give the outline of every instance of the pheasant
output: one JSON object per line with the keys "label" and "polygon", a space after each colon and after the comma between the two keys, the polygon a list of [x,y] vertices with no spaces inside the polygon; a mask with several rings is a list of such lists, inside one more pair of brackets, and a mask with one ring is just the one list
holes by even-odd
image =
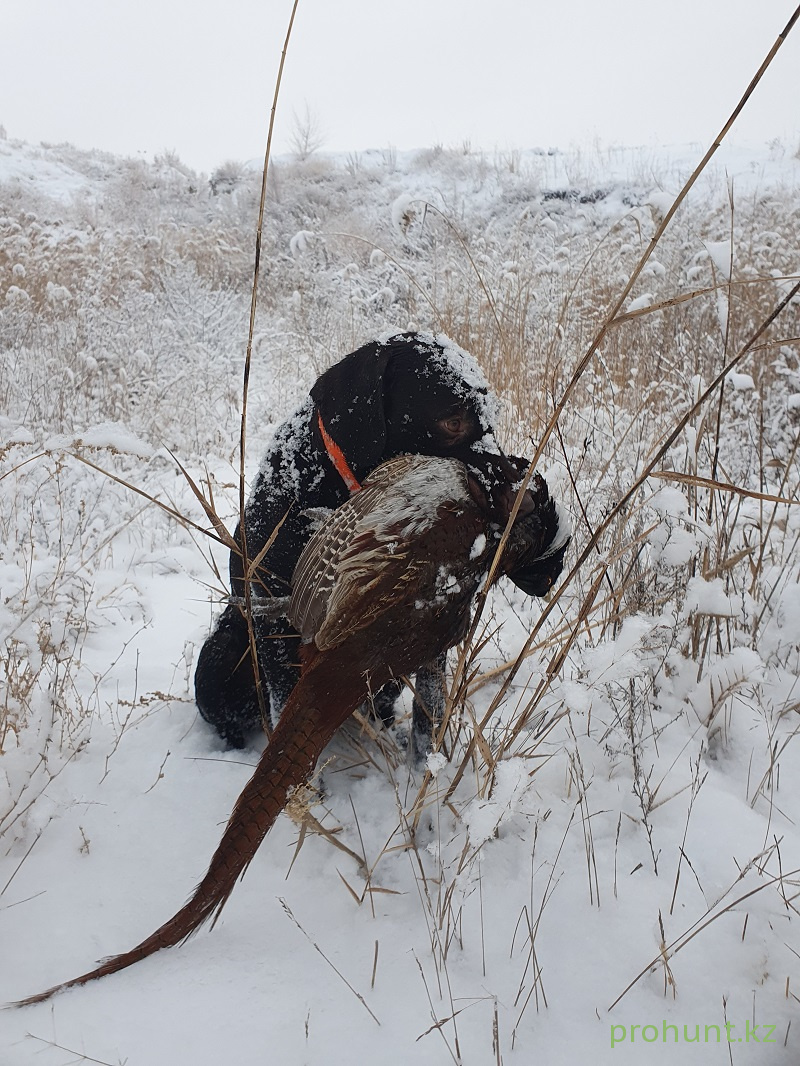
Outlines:
{"label": "pheasant", "polygon": [[[364,482],[362,489],[336,511],[308,542],[295,569],[288,617],[304,639],[302,674],[248,784],[239,796],[208,870],[189,901],[159,929],[132,950],[107,959],[95,969],[19,1002],[20,1006],[41,1002],[60,990],[117,972],[163,948],[178,945],[211,918],[214,925],[235,885],[294,790],[308,780],[324,747],[354,709],[391,679],[414,670],[463,639],[468,628],[472,598],[490,566],[515,498],[519,471],[505,457],[486,455],[479,466],[468,469],[456,459],[404,455],[382,464]],[[546,558],[562,549],[568,534],[543,479],[537,475],[533,489],[526,492],[504,550],[499,573]]]}

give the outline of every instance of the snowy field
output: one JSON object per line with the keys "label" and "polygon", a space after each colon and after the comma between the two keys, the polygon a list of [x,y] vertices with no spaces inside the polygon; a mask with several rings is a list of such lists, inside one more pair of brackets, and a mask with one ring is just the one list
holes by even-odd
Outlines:
{"label": "snowy field", "polygon": [[[431,780],[407,771],[402,721],[388,734],[352,720],[327,751],[322,790],[280,817],[212,931],[103,980],[0,1017],[1,1066],[283,1064],[610,1063],[796,1064],[800,1059],[800,486],[800,299],[750,342],[796,281],[800,264],[800,162],[795,145],[734,146],[712,164],[657,246],[625,309],[576,385],[540,466],[574,518],[568,571],[598,530],[597,544],[549,611],[501,582],[484,617],[472,685],[454,713],[450,760]],[[191,692],[195,657],[225,594],[226,553],[201,532],[209,525],[185,474],[203,490],[230,529],[235,524],[241,389],[260,169],[232,163],[198,176],[168,154],[151,165],[73,148],[0,140],[0,1002],[16,999],[88,970],[98,958],[131,948],[175,911],[200,877],[258,754],[225,751],[196,713]],[[397,327],[442,330],[475,355],[502,400],[501,436],[511,452],[532,455],[557,401],[703,147],[486,154],[438,149],[279,160],[271,176],[248,422],[248,477],[275,427],[301,401],[319,371],[373,335]],[[742,350],[745,356],[666,447],[667,437],[709,382]],[[654,472],[620,510],[615,507],[661,448]]]}

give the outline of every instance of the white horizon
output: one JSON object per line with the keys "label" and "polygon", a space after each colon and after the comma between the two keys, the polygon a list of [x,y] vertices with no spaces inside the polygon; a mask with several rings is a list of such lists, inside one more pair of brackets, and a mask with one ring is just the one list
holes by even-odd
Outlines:
{"label": "white horizon", "polygon": [[[401,16],[384,5],[342,0],[335,7],[320,0],[301,0],[289,48],[277,116],[274,151],[290,152],[295,116],[307,109],[321,128],[321,149],[333,152],[388,148],[411,150],[434,146],[496,150],[604,145],[652,146],[712,142],[794,10],[793,0],[767,0],[756,7],[745,0],[675,0],[668,9],[647,9],[634,0],[612,0],[601,6],[578,0],[543,10],[522,0],[504,0],[490,12],[479,0],[406,0]],[[224,11],[205,0],[106,4],[98,0],[82,0],[79,10],[56,0],[36,0],[3,13],[7,49],[0,73],[0,121],[10,139],[72,144],[146,159],[170,150],[196,170],[209,171],[226,159],[262,159],[277,67],[291,7],[289,0],[230,0]],[[735,141],[762,145],[778,138],[793,152],[800,141],[800,120],[797,113],[800,29],[789,35],[732,132]]]}

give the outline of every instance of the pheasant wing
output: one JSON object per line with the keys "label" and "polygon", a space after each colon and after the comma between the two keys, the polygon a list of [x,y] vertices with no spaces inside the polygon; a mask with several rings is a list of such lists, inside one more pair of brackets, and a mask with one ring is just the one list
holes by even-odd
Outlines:
{"label": "pheasant wing", "polygon": [[419,569],[432,563],[417,551],[420,537],[434,526],[444,504],[457,507],[469,499],[465,467],[459,461],[419,456],[403,456],[382,465],[366,480],[361,491],[353,497],[312,537],[302,554],[295,571],[289,617],[306,641],[313,639],[320,651],[335,647],[352,634],[367,627],[408,589],[414,587]]}

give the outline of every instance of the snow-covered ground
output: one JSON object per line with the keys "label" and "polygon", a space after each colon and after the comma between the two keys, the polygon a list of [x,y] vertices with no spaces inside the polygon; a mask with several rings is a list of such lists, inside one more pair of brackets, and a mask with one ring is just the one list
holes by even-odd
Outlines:
{"label": "snow-covered ground", "polygon": [[[658,469],[734,483],[749,497],[651,478],[609,527],[542,627],[451,796],[444,801],[476,725],[485,715],[544,606],[501,584],[487,613],[490,634],[450,762],[427,787],[405,767],[402,722],[388,735],[349,724],[333,742],[312,814],[328,835],[282,815],[211,932],[41,1006],[0,1013],[2,1065],[282,1063],[334,1066],[364,1061],[484,1064],[598,1062],[797,1063],[800,1044],[800,740],[799,316],[795,301],[735,371],[720,405],[716,394],[666,451]],[[208,524],[177,459],[232,525],[236,510],[240,387],[259,173],[231,163],[207,180],[166,156],[152,166],[74,149],[0,141],[0,684],[0,1001],[16,999],[89,969],[99,957],[131,948],[179,907],[201,875],[258,752],[227,753],[198,718],[191,695],[194,659],[224,592],[225,553],[149,496],[204,527]],[[503,429],[510,449],[530,454],[557,397],[669,203],[703,151],[687,149],[546,154],[370,153],[276,165],[268,214],[249,421],[248,471],[254,473],[263,444],[323,368],[372,334],[412,326],[443,329],[476,354],[504,401]],[[613,328],[577,389],[542,462],[552,488],[574,514],[573,562],[681,414],[787,292],[800,261],[800,164],[791,145],[727,150],[678,216],[636,288],[628,311],[685,296],[684,301]]]}

